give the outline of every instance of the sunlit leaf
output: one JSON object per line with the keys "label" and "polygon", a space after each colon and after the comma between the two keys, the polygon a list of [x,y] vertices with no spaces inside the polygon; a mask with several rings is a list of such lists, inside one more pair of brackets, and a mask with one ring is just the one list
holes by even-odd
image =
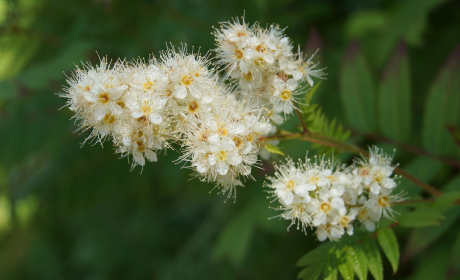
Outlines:
{"label": "sunlit leaf", "polygon": [[342,277],[347,280],[352,280],[354,277],[353,263],[351,261],[346,255],[344,256],[342,256],[338,261],[338,269]]}
{"label": "sunlit leaf", "polygon": [[364,248],[368,262],[368,268],[373,277],[377,280],[383,280],[383,265],[381,256],[380,251],[374,238],[367,238],[364,242]]}
{"label": "sunlit leaf", "polygon": [[385,228],[378,231],[377,239],[379,244],[386,256],[390,263],[392,267],[394,272],[396,272],[398,268],[400,255],[399,252],[399,248],[398,243],[396,237],[394,233],[391,229],[387,228]]}
{"label": "sunlit leaf", "polygon": [[353,268],[356,274],[360,280],[366,280],[367,278],[367,259],[365,254],[363,250],[360,245],[356,245],[354,246],[350,246],[347,251],[347,257],[352,264],[353,264]]}
{"label": "sunlit leaf", "polygon": [[285,155],[277,146],[270,144],[266,144],[264,148],[269,152],[273,154]]}

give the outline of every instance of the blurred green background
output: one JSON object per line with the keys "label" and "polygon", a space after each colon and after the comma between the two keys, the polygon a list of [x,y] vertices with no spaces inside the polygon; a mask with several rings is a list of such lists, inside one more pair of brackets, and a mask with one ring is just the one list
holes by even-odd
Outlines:
{"label": "blurred green background", "polygon": [[[139,167],[131,172],[127,158],[119,159],[108,141],[103,146],[80,145],[88,133],[76,134],[71,111],[63,107],[66,101],[55,94],[62,91],[66,77],[80,61],[98,62],[97,52],[113,59],[147,57],[166,48],[166,41],[178,46],[182,43],[201,48],[203,53],[213,48],[212,26],[245,13],[248,22],[259,21],[262,25],[275,23],[288,28],[285,33],[309,53],[320,47],[321,66],[327,66],[328,79],[323,82],[314,102],[320,104],[329,118],[336,118],[353,132],[350,141],[363,147],[377,141],[363,137],[343,110],[339,95],[339,74],[348,47],[353,40],[358,40],[374,81],[378,83],[387,63],[400,42],[405,42],[410,69],[412,123],[410,135],[404,140],[418,147],[422,145],[422,121],[430,86],[439,70],[460,41],[460,2],[437,0],[382,1],[260,0],[255,1],[175,0],[168,1],[74,0],[0,0],[0,279],[295,279],[298,271],[294,264],[305,253],[319,244],[313,234],[306,236],[293,228],[286,233],[287,221],[267,220],[278,213],[271,209],[262,184],[265,174],[273,171],[270,163],[264,163],[265,170],[254,170],[256,182],[248,181],[244,188],[239,188],[237,202],[209,192],[213,186],[189,178],[190,170],[172,162],[179,154],[171,149],[155,163],[148,163],[142,172]],[[423,246],[413,240],[418,234],[405,229],[396,229],[403,255],[400,271],[394,277],[389,266],[384,275],[398,279],[459,279],[458,268],[448,247],[460,230],[457,214],[448,227]],[[397,160],[412,173],[438,187],[448,184],[456,188],[458,169],[408,152],[398,151]],[[293,141],[280,144],[281,150],[295,158],[304,156],[310,144]],[[286,124],[287,128],[296,129],[294,119]],[[454,60],[457,77],[460,62]],[[448,151],[440,151],[448,156],[459,157]],[[389,152],[394,147],[381,143]],[[350,155],[343,154],[343,160],[350,159]]]}

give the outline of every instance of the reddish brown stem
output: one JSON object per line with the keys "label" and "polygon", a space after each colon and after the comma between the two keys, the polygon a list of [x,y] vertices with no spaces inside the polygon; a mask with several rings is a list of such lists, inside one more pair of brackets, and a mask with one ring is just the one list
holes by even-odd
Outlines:
{"label": "reddish brown stem", "polygon": [[308,129],[303,119],[301,112],[299,110],[295,110],[301,124],[302,125],[303,133],[306,134],[308,133]]}
{"label": "reddish brown stem", "polygon": [[367,133],[363,134],[366,138],[378,141],[384,142],[400,148],[411,153],[434,159],[442,162],[455,168],[460,169],[460,161],[447,157],[434,154],[434,153],[427,151],[421,148],[404,143],[402,143],[384,136],[372,133]]}
{"label": "reddish brown stem", "polygon": [[[302,140],[330,147],[344,150],[360,155],[369,156],[369,152],[358,147],[344,142],[341,142],[335,139],[315,133],[309,132],[307,134],[303,132],[301,133],[291,133],[283,131],[280,131],[281,135],[261,137],[260,139],[261,141],[268,140],[275,140],[298,139],[302,139]],[[399,168],[395,168],[395,173],[400,175],[406,178],[421,188],[434,196],[441,196],[442,192],[415,177],[402,169],[398,167]]]}

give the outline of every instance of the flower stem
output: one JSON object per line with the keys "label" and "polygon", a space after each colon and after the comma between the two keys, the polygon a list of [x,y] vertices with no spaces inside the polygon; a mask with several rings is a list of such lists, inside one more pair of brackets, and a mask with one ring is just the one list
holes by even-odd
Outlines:
{"label": "flower stem", "polygon": [[356,133],[359,133],[365,137],[370,139],[387,143],[393,145],[411,153],[434,159],[442,162],[455,168],[460,169],[460,161],[447,157],[435,154],[424,149],[394,140],[378,134],[372,133],[363,133],[356,130],[352,130]]}
{"label": "flower stem", "polygon": [[[283,130],[278,131],[282,135],[269,136],[261,137],[260,139],[261,141],[270,140],[277,140],[298,139],[313,143],[338,149],[350,152],[358,155],[369,156],[369,152],[354,145],[339,141],[335,139],[322,135],[312,132],[305,131],[300,133],[293,133]],[[398,167],[396,167],[394,171],[397,174],[401,175],[421,188],[434,196],[441,196],[442,192],[415,177],[404,170]]]}
{"label": "flower stem", "polygon": [[303,129],[303,133],[306,134],[309,132],[305,122],[304,121],[304,120],[300,111],[299,110],[295,110],[297,114],[298,117]]}

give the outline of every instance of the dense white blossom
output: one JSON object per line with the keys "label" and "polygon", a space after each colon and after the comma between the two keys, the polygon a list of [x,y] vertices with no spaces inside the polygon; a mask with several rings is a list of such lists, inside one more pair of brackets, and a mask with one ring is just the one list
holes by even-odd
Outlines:
{"label": "dense white blossom", "polygon": [[[238,18],[230,22],[223,23],[214,33],[216,40],[216,64],[222,70],[223,80],[207,55],[188,53],[185,45],[178,49],[170,48],[160,54],[159,58],[139,59],[130,63],[122,60],[112,63],[106,58],[102,58],[99,65],[93,67],[89,62],[77,68],[67,80],[68,84],[61,96],[68,99],[67,105],[74,113],[81,130],[91,130],[87,140],[101,143],[111,138],[117,153],[129,158],[133,169],[136,165],[145,166],[146,161],[157,161],[161,150],[178,144],[182,153],[178,158],[193,170],[193,175],[204,181],[215,183],[222,192],[230,196],[235,194],[235,186],[241,185],[246,178],[252,178],[251,169],[259,163],[259,155],[266,160],[269,156],[259,141],[260,137],[276,132],[276,125],[280,125],[295,110],[307,88],[300,85],[304,80],[313,85],[311,77],[324,78],[322,70],[315,70],[316,64],[311,62],[313,56],[308,59],[299,51],[294,54],[292,42],[278,25],[271,25],[264,28],[257,23],[251,25]],[[312,175],[299,175],[288,180],[284,186],[276,189],[286,206],[301,196],[301,201],[312,200],[308,193],[326,185],[330,188],[338,182],[325,179],[333,171],[325,171],[314,176],[321,178],[319,182],[311,182]],[[292,180],[296,186],[285,185]],[[269,141],[274,145],[280,141]]]}
{"label": "dense white blossom", "polygon": [[241,185],[241,177],[251,177],[251,167],[257,164],[260,147],[257,139],[273,130],[267,110],[253,102],[239,100],[231,88],[221,83],[206,56],[195,54],[188,54],[185,47],[178,50],[169,49],[161,54],[160,59],[140,60],[129,63],[120,60],[111,65],[106,58],[102,58],[99,65],[94,67],[88,63],[76,70],[68,80],[68,86],[62,96],[68,99],[68,108],[76,113],[75,117],[82,130],[91,129],[89,138],[101,143],[108,138],[112,139],[118,153],[131,158],[132,168],[137,165],[144,166],[146,161],[158,161],[157,152],[178,142],[183,153],[178,159],[189,163],[189,167],[195,171],[194,175],[205,181],[214,182],[224,193],[235,194],[234,186]]}
{"label": "dense white blossom", "polygon": [[[266,185],[272,195],[273,201],[278,200],[281,205],[276,209],[283,212],[278,217],[291,221],[290,226],[297,223],[297,228],[306,231],[308,227],[315,228],[318,240],[323,241],[327,239],[336,241],[345,234],[352,235],[354,231],[354,223],[361,223],[366,230],[374,231],[377,223],[381,217],[393,219],[396,212],[392,209],[393,203],[403,200],[402,194],[395,195],[391,194],[396,186],[394,179],[389,177],[394,168],[391,164],[392,158],[374,146],[370,151],[370,159],[363,158],[355,161],[354,165],[348,166],[336,164],[324,158],[317,158],[313,162],[307,158],[305,164],[300,161],[296,164],[289,158],[284,164],[274,166],[276,170],[274,176],[268,178]],[[377,194],[373,192],[371,187],[373,183],[381,184],[381,190]],[[383,184],[384,180],[391,180],[394,184]],[[383,173],[387,177],[381,177]]]}

